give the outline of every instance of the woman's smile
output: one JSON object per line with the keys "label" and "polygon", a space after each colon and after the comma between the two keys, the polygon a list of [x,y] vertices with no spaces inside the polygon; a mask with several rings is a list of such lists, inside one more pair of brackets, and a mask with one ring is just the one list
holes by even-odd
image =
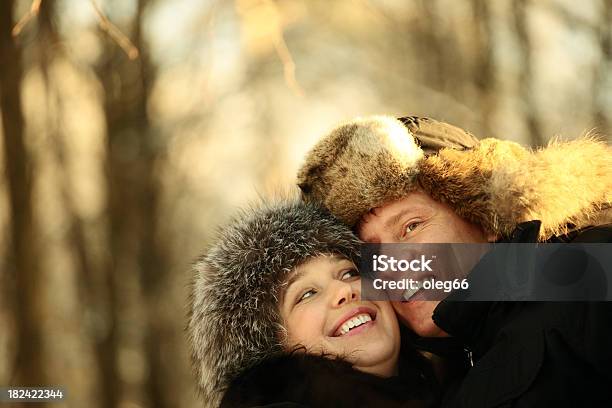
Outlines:
{"label": "woman's smile", "polygon": [[342,316],[334,325],[334,327],[331,332],[332,337],[341,337],[358,334],[375,324],[376,316],[376,311],[372,308],[361,306],[362,307],[353,308]]}

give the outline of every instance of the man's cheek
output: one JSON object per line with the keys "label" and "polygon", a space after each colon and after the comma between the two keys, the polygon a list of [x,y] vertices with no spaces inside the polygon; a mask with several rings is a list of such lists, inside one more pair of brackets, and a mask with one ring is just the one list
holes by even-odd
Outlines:
{"label": "man's cheek", "polygon": [[392,304],[399,320],[418,334],[423,331],[427,331],[433,323],[432,316],[433,311],[438,302],[422,301],[424,302],[392,302]]}
{"label": "man's cheek", "polygon": [[410,310],[410,307],[407,302],[391,302],[395,312],[397,316],[401,323],[407,326],[412,328],[411,322],[414,317],[414,311]]}

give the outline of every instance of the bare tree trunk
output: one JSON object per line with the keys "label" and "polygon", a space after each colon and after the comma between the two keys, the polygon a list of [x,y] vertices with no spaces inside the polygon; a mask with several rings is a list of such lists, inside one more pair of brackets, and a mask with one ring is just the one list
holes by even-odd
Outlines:
{"label": "bare tree trunk", "polygon": [[138,232],[141,227],[139,217],[133,206],[139,196],[139,182],[140,172],[136,171],[139,164],[140,142],[142,127],[141,86],[137,72],[138,61],[131,61],[105,33],[100,33],[105,44],[102,60],[96,68],[98,77],[104,88],[104,109],[107,132],[106,136],[107,152],[104,163],[106,175],[108,231],[108,258],[105,263],[103,272],[105,289],[108,294],[108,326],[99,344],[101,355],[105,356],[101,362],[104,384],[105,406],[115,408],[126,398],[142,406],[139,379],[128,381],[122,376],[120,363],[121,349],[133,351],[132,336],[125,330],[136,325],[141,316],[134,313],[134,304],[140,301],[138,288],[134,291],[133,283],[138,272],[134,264],[137,248],[140,243]]}
{"label": "bare tree trunk", "polygon": [[[167,367],[178,339],[173,337],[173,321],[168,320],[165,308],[168,283],[167,264],[162,235],[159,231],[160,212],[159,208],[160,188],[157,169],[161,158],[159,152],[163,150],[158,135],[151,125],[147,110],[149,98],[155,75],[142,35],[144,11],[149,2],[145,0],[139,0],[131,37],[135,45],[140,51],[140,58],[134,61],[128,60],[114,43],[109,44],[108,58],[99,69],[99,75],[106,91],[104,106],[107,126],[107,153],[106,164],[109,204],[111,263],[108,270],[109,288],[114,297],[111,301],[115,326],[113,333],[114,353],[127,339],[133,347],[138,347],[146,361],[145,376],[139,384],[128,385],[122,382],[116,385],[120,393],[125,394],[125,389],[132,389],[126,394],[139,395],[142,403],[154,407],[165,407],[176,406],[178,391],[172,389],[172,376],[167,375],[177,367]],[[122,315],[129,309],[138,320],[130,322],[142,328],[139,334],[140,338],[128,340],[129,335],[118,331],[119,325],[131,324]],[[125,299],[129,290],[131,294],[129,301]]]}
{"label": "bare tree trunk", "polygon": [[[58,46],[61,42],[54,20],[57,4],[56,0],[45,0],[42,4],[37,21],[39,29],[39,62],[44,81],[47,98],[47,109],[48,115],[46,128],[52,140],[50,146],[59,166],[59,171],[61,175],[59,188],[62,204],[66,211],[69,225],[67,236],[69,247],[73,249],[77,268],[78,301],[81,307],[81,319],[89,335],[86,341],[93,343],[94,353],[93,358],[97,364],[99,373],[104,373],[107,363],[106,350],[99,334],[101,330],[87,326],[86,316],[94,316],[94,322],[104,322],[108,320],[107,311],[108,301],[105,297],[104,285],[99,285],[100,275],[100,265],[96,265],[91,256],[88,246],[85,232],[86,226],[78,212],[75,200],[71,192],[70,177],[68,166],[66,160],[66,145],[60,123],[63,113],[63,102],[58,93],[57,85],[50,76],[49,70],[54,59],[58,53]],[[114,402],[112,376],[98,374],[101,396],[100,401],[90,401],[91,406],[112,407]],[[50,113],[52,106],[56,109],[55,116],[51,117]]]}
{"label": "bare tree trunk", "polygon": [[523,112],[523,116],[528,128],[531,144],[533,146],[542,146],[546,143],[542,133],[538,112],[537,104],[533,97],[532,89],[533,83],[533,73],[532,54],[530,38],[527,25],[527,7],[529,7],[529,0],[513,0],[514,20],[514,24],[519,44],[519,48],[522,60],[521,67],[521,72],[519,78],[519,97],[522,102]]}
{"label": "bare tree trunk", "polygon": [[105,61],[98,68],[98,75],[104,87],[105,93],[104,108],[107,126],[107,154],[105,166],[108,196],[109,240],[107,245],[110,251],[104,272],[105,288],[108,294],[108,326],[99,346],[104,358],[102,362],[102,375],[105,379],[103,392],[107,400],[105,405],[111,408],[117,407],[126,392],[119,368],[119,351],[121,344],[121,326],[129,326],[130,323],[125,324],[126,308],[124,304],[127,300],[123,284],[136,272],[129,267],[129,259],[133,252],[132,247],[137,244],[137,237],[129,235],[136,229],[130,210],[132,200],[129,187],[125,186],[124,178],[136,176],[121,163],[122,143],[131,143],[127,139],[130,134],[121,134],[122,137],[117,137],[117,133],[127,127],[120,118],[122,112],[131,109],[119,98],[126,92],[122,83],[121,89],[116,89],[115,80],[123,81],[127,79],[124,74],[114,72],[122,58],[128,58],[115,49],[116,45],[112,43],[106,47],[104,54]]}
{"label": "bare tree trunk", "polygon": [[37,245],[33,219],[31,160],[24,141],[24,119],[21,107],[21,96],[20,87],[22,78],[21,53],[11,34],[14,0],[0,1],[0,68],[0,103],[2,115],[5,161],[10,207],[11,249],[10,253],[14,266],[16,292],[15,301],[15,319],[18,335],[16,357],[17,365],[14,380],[14,385],[31,386],[46,385],[43,345],[43,335],[41,323],[44,319],[44,309],[40,273],[38,266]]}
{"label": "bare tree trunk", "polygon": [[592,92],[593,98],[593,113],[596,126],[606,133],[608,138],[612,138],[612,130],[610,120],[610,107],[606,105],[605,99],[605,95],[602,94],[606,89],[604,82],[612,67],[612,0],[605,0],[602,4],[601,20],[598,27],[599,46],[601,55],[601,60],[599,64],[595,69]]}
{"label": "bare tree trunk", "polygon": [[495,76],[495,68],[493,59],[492,46],[493,39],[492,34],[489,7],[487,0],[473,0],[472,4],[475,33],[474,37],[475,41],[475,53],[476,59],[474,69],[474,74],[473,81],[479,93],[479,97],[481,112],[481,118],[485,137],[500,136],[493,134],[492,117],[496,107]]}
{"label": "bare tree trunk", "polygon": [[169,243],[164,240],[165,235],[159,230],[162,217],[160,206],[161,186],[158,174],[164,158],[161,154],[165,149],[158,133],[151,124],[146,111],[155,76],[155,71],[142,37],[144,12],[150,0],[139,0],[137,12],[134,39],[141,52],[139,70],[142,92],[140,111],[141,118],[142,156],[140,161],[141,169],[141,193],[139,202],[135,203],[142,220],[139,259],[141,285],[143,289],[147,325],[144,340],[145,352],[149,366],[146,388],[151,407],[166,408],[175,406],[180,391],[168,373],[176,373],[179,367],[172,365],[177,360],[168,356],[178,356],[178,346],[182,333],[177,338],[173,328],[176,322],[177,316],[169,316],[167,312],[167,300],[169,296],[170,277],[168,273],[168,263],[166,251]]}

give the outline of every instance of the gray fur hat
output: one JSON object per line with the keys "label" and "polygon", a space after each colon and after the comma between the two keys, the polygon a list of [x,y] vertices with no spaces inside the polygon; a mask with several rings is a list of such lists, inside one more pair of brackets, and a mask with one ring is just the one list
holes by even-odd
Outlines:
{"label": "gray fur hat", "polygon": [[313,203],[303,203],[296,199],[285,199],[269,202],[243,211],[228,225],[220,230],[214,245],[194,266],[195,277],[191,293],[189,319],[187,328],[192,350],[192,360],[200,390],[207,406],[218,406],[225,390],[231,381],[246,369],[267,358],[282,352],[284,332],[278,306],[281,287],[290,272],[310,258],[327,254],[337,254],[357,263],[359,241],[351,231],[323,208]]}
{"label": "gray fur hat", "polygon": [[371,209],[402,198],[415,189],[421,189],[438,201],[448,204],[459,216],[482,227],[487,233],[497,236],[508,236],[519,223],[536,219],[542,222],[539,240],[545,240],[554,234],[565,233],[571,226],[578,228],[612,221],[612,147],[591,137],[565,142],[552,141],[547,147],[534,151],[513,142],[489,138],[479,140],[460,128],[428,118],[408,117],[399,119],[383,116],[373,116],[351,120],[336,127],[312,148],[298,174],[297,180],[305,198],[322,202],[334,215],[353,227]]}

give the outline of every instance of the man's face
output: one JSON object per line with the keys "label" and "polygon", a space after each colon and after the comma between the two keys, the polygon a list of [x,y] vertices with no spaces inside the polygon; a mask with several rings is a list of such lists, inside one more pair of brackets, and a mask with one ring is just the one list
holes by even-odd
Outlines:
{"label": "man's face", "polygon": [[[358,227],[358,234],[363,241],[371,243],[487,243],[488,239],[483,230],[478,226],[468,222],[460,217],[447,205],[436,201],[421,191],[415,191],[410,193],[403,198],[374,209],[363,216]],[[432,313],[440,301],[408,301],[406,302],[392,302],[393,306],[401,321],[419,335],[425,337],[439,337],[447,335],[432,321]]]}

